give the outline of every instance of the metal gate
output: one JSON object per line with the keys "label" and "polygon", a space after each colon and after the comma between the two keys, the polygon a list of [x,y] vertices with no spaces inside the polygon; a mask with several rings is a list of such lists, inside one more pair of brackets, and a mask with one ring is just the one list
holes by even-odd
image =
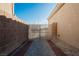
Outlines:
{"label": "metal gate", "polygon": [[31,24],[33,25],[29,25],[29,39],[47,39],[48,33],[48,25],[46,24],[41,24],[43,25],[39,24]]}

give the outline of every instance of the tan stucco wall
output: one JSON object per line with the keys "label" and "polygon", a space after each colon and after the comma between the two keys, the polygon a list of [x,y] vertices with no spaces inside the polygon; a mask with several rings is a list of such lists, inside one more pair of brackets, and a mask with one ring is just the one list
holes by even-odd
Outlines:
{"label": "tan stucco wall", "polygon": [[0,3],[0,11],[4,12],[4,15],[8,17],[12,17],[13,15],[13,10],[14,12],[13,8],[14,4],[12,3]]}
{"label": "tan stucco wall", "polygon": [[[79,4],[75,3],[76,4],[69,3],[71,4],[66,3],[68,4],[64,4],[51,18],[48,18],[49,26],[51,29],[50,24],[51,24],[55,22],[57,22],[58,29],[57,30],[58,33],[56,34],[60,34],[59,40],[60,39],[73,46],[77,48],[79,48]],[[50,33],[51,33],[53,32],[51,31],[53,30],[49,29]],[[50,16],[51,16],[51,15],[50,14]],[[51,35],[52,34],[50,34],[50,35]]]}
{"label": "tan stucco wall", "polygon": [[27,22],[21,21],[23,20],[19,18],[15,15],[17,14],[14,14],[14,3],[0,3],[0,15],[4,15],[8,18],[12,18],[12,20],[15,20],[19,22],[27,24],[25,23]]}

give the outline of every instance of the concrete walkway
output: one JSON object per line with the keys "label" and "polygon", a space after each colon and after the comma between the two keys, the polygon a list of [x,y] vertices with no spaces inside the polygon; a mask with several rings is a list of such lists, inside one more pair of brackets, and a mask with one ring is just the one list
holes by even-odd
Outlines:
{"label": "concrete walkway", "polygon": [[35,39],[32,43],[30,47],[24,55],[27,56],[55,56],[55,54],[49,45],[47,41],[47,40],[42,39],[38,40],[40,39]]}

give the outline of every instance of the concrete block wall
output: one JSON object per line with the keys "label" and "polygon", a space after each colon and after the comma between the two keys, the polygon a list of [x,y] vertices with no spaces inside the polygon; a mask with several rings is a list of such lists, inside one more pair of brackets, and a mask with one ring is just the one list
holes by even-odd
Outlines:
{"label": "concrete block wall", "polygon": [[15,20],[12,20],[12,18],[6,18],[6,16],[0,15],[0,55],[7,55],[15,49],[21,45],[24,41],[28,41],[28,25],[22,23]]}

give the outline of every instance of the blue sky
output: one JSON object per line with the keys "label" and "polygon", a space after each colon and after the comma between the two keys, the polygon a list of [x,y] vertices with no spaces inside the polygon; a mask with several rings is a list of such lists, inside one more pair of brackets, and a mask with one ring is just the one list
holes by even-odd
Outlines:
{"label": "blue sky", "polygon": [[51,12],[54,8],[56,4],[52,3],[15,3],[15,8],[14,9],[16,16],[17,16],[22,19],[23,19],[23,21],[27,22],[29,24],[47,24],[48,23],[47,19]]}

